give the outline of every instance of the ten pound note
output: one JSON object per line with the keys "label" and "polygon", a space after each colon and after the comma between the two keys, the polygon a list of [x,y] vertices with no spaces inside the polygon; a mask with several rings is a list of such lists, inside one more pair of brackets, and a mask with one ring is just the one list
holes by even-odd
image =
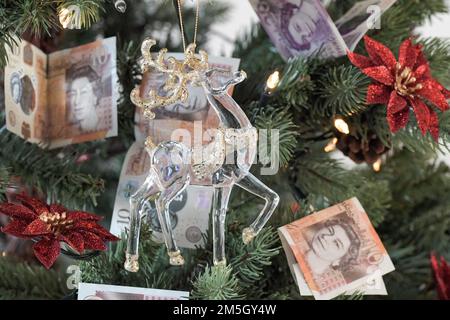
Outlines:
{"label": "ten pound note", "polygon": [[353,50],[369,29],[379,27],[376,23],[382,14],[392,6],[397,0],[368,0],[359,2],[338,20],[334,23],[321,0],[249,0],[260,19],[261,23],[282,57],[286,60],[292,57],[302,56],[307,57],[319,53],[321,57],[326,58],[340,57],[346,55],[347,50]]}
{"label": "ten pound note", "polygon": [[23,40],[8,53],[8,64],[5,69],[5,101],[6,107],[7,129],[30,142],[39,144],[44,147],[54,148],[109,137],[116,136],[118,131],[117,112],[116,38],[108,38],[77,47],[55,52],[47,55],[35,46]]}
{"label": "ten pound note", "polygon": [[317,299],[331,299],[343,294],[351,294],[357,292],[367,294],[385,294],[386,290],[381,277],[386,274],[395,270],[390,258],[361,204],[355,197],[344,202],[311,215],[279,228],[279,232],[288,260],[291,271],[302,294],[307,295],[311,293]]}

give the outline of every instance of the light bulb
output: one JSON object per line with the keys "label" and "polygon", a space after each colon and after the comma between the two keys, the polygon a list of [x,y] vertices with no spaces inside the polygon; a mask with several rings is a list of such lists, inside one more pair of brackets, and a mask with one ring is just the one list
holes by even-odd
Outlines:
{"label": "light bulb", "polygon": [[376,172],[380,172],[381,170],[382,163],[381,159],[378,159],[372,166],[374,171]]}
{"label": "light bulb", "polygon": [[279,71],[276,71],[270,75],[267,81],[267,88],[270,90],[274,90],[278,85],[280,81],[280,75]]}
{"label": "light bulb", "polygon": [[121,13],[125,13],[127,8],[127,3],[123,0],[119,0],[115,1],[115,6],[116,10],[120,12]]}
{"label": "light bulb", "polygon": [[70,6],[62,8],[60,10],[58,14],[61,25],[66,29],[81,29],[81,14],[80,9],[78,6],[74,5],[70,5]]}
{"label": "light bulb", "polygon": [[334,151],[336,149],[336,145],[337,145],[338,140],[336,137],[334,138],[325,146],[324,151],[328,153]]}
{"label": "light bulb", "polygon": [[344,134],[349,134],[350,132],[348,124],[341,118],[336,118],[334,122],[334,125],[336,129],[340,132]]}

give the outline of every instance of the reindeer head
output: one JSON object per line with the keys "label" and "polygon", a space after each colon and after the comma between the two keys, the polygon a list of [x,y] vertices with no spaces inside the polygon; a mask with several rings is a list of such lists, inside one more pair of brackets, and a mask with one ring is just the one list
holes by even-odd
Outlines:
{"label": "reindeer head", "polygon": [[143,72],[153,69],[169,76],[163,89],[169,94],[166,96],[160,96],[155,90],[151,90],[147,98],[141,98],[139,87],[135,88],[131,93],[131,99],[134,104],[139,107],[144,108],[144,116],[150,119],[155,117],[153,109],[166,106],[175,103],[179,101],[186,102],[188,97],[188,84],[197,85],[204,79],[204,75],[209,68],[208,57],[206,51],[199,51],[199,57],[195,55],[196,45],[191,43],[185,50],[185,59],[181,61],[171,57],[166,58],[167,49],[160,50],[156,58],[152,57],[151,49],[157,42],[152,39],[145,39],[141,47],[143,58],[141,65]]}

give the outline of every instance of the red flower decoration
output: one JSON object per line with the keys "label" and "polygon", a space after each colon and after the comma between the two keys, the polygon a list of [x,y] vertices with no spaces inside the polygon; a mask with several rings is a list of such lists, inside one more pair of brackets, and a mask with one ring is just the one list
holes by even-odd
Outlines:
{"label": "red flower decoration", "polygon": [[120,240],[97,223],[103,218],[96,215],[80,211],[70,211],[58,204],[53,204],[49,205],[37,199],[28,197],[24,195],[19,195],[15,198],[22,204],[4,203],[0,203],[0,213],[4,214],[12,218],[9,224],[0,230],[16,237],[28,239],[35,238],[41,239],[33,246],[35,255],[40,262],[48,269],[53,265],[60,253],[60,242],[64,242],[80,254],[86,249],[91,250],[106,250],[105,241],[115,241]]}
{"label": "red flower decoration", "polygon": [[361,69],[363,73],[376,81],[368,86],[367,99],[367,104],[387,104],[387,118],[391,131],[395,133],[400,129],[405,127],[409,119],[409,108],[413,108],[419,126],[424,136],[428,130],[436,141],[439,137],[439,123],[437,115],[423,100],[427,100],[444,112],[450,108],[446,98],[450,98],[450,92],[431,76],[429,64],[423,53],[421,45],[414,45],[409,38],[401,44],[398,61],[390,50],[385,46],[365,35],[364,41],[369,58],[349,51],[348,56],[353,65]]}
{"label": "red flower decoration", "polygon": [[436,284],[439,299],[444,300],[450,300],[450,267],[442,256],[440,260],[440,266],[435,254],[431,254],[431,264],[433,271],[434,277]]}

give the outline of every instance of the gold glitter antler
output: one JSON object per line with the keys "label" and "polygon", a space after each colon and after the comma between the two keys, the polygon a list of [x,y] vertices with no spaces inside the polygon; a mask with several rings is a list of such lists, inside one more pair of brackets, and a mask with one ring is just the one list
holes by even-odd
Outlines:
{"label": "gold glitter antler", "polygon": [[184,61],[177,60],[173,57],[166,58],[167,49],[160,50],[156,58],[152,57],[151,49],[157,42],[152,39],[146,39],[142,44],[141,49],[143,57],[142,68],[144,73],[152,68],[161,73],[168,74],[168,78],[163,89],[169,94],[166,96],[160,96],[155,89],[150,90],[147,98],[142,98],[140,94],[140,90],[137,86],[131,93],[131,99],[134,104],[139,107],[144,108],[144,116],[152,120],[155,116],[153,109],[166,106],[181,101],[186,102],[189,94],[187,86],[191,83],[196,84],[201,80],[201,73],[207,71],[209,67],[207,54],[204,50],[199,52],[200,57],[198,58],[195,53],[196,45],[192,44],[186,48]]}

